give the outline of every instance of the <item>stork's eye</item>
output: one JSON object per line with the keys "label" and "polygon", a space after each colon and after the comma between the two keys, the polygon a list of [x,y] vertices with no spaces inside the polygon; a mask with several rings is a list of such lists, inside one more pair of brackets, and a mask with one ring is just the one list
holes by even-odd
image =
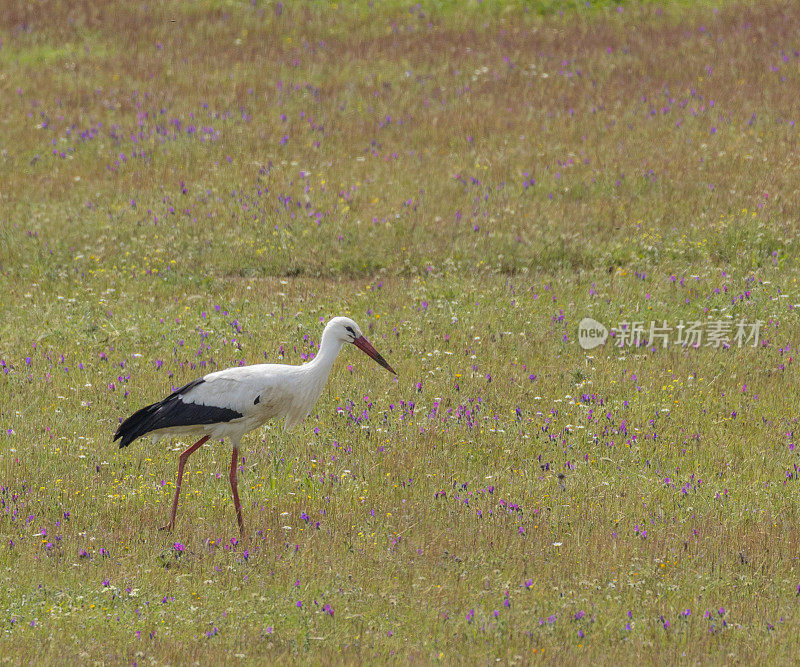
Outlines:
{"label": "stork's eye", "polygon": [[354,331],[351,326],[346,326],[345,328],[350,334],[355,335]]}

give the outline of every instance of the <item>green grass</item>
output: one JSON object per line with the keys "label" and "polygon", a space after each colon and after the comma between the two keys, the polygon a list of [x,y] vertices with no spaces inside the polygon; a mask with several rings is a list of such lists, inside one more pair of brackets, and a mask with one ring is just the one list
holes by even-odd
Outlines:
{"label": "green grass", "polygon": [[[797,428],[798,262],[797,8],[787,3],[590,3],[559,13],[551,3],[403,3],[109,3],[51,1],[46,9],[13,0],[0,17],[0,566],[0,662],[23,663],[506,662],[790,662],[797,653],[800,586]],[[301,362],[313,354],[325,320],[340,313],[352,316],[399,373],[397,380],[352,348],[344,351],[311,418],[288,435],[276,423],[244,439],[239,480],[248,536],[238,535],[227,478],[229,445],[209,444],[190,459],[175,533],[164,535],[182,441],[139,441],[120,451],[110,441],[120,419],[202,373],[242,363]],[[605,345],[586,352],[578,344],[578,323],[586,316],[613,328],[624,322],[683,324],[763,321],[758,346]]]}

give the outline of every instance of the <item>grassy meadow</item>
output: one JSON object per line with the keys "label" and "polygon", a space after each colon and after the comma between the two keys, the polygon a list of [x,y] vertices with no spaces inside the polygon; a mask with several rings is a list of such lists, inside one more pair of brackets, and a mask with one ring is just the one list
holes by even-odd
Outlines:
{"label": "grassy meadow", "polygon": [[[0,21],[0,663],[8,664],[527,663],[791,663],[800,651],[800,472],[796,356],[800,323],[798,287],[800,10],[795,3],[414,2],[121,2],[5,0]],[[110,440],[121,419],[205,372],[240,364],[309,360],[328,317],[352,316],[399,374],[397,379],[352,347],[343,351],[312,416],[291,433],[274,423],[244,438],[238,478],[248,535],[238,533],[227,476],[229,444],[207,444],[189,460],[175,532],[164,534],[180,452],[191,442],[144,439],[121,451]],[[578,323],[587,316],[615,330],[604,345],[586,351],[579,344]],[[759,322],[759,334],[739,346],[736,327]],[[706,338],[677,340],[692,325]]]}

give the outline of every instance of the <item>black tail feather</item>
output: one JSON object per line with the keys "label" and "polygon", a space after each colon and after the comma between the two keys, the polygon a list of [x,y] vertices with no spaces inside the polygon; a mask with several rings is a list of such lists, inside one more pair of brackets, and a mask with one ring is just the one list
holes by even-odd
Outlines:
{"label": "black tail feather", "polygon": [[118,428],[114,436],[114,441],[120,440],[120,448],[125,447],[138,438],[144,435],[152,429],[147,427],[152,420],[154,415],[163,404],[163,402],[159,402],[145,407],[139,410],[122,422]]}
{"label": "black tail feather", "polygon": [[180,401],[180,396],[204,381],[200,378],[181,387],[172,393],[163,400],[140,409],[121,423],[114,436],[113,441],[120,440],[120,448],[126,447],[140,437],[154,430],[169,426],[165,419],[174,409]]}
{"label": "black tail feather", "polygon": [[120,448],[126,447],[135,440],[150,432],[166,428],[186,427],[226,422],[242,417],[242,414],[230,408],[197,404],[182,400],[184,395],[205,380],[199,378],[178,389],[163,400],[140,409],[121,423],[114,436],[114,441],[120,440]]}

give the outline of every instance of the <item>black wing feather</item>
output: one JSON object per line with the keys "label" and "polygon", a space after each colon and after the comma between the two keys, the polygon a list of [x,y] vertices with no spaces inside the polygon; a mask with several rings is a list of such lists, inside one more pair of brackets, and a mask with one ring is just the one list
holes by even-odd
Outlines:
{"label": "black wing feather", "polygon": [[178,389],[161,401],[142,408],[121,423],[114,436],[114,441],[120,440],[120,448],[127,446],[136,439],[150,432],[164,428],[201,425],[226,422],[242,417],[241,413],[229,408],[196,404],[182,401],[183,395],[205,381],[201,377]]}

